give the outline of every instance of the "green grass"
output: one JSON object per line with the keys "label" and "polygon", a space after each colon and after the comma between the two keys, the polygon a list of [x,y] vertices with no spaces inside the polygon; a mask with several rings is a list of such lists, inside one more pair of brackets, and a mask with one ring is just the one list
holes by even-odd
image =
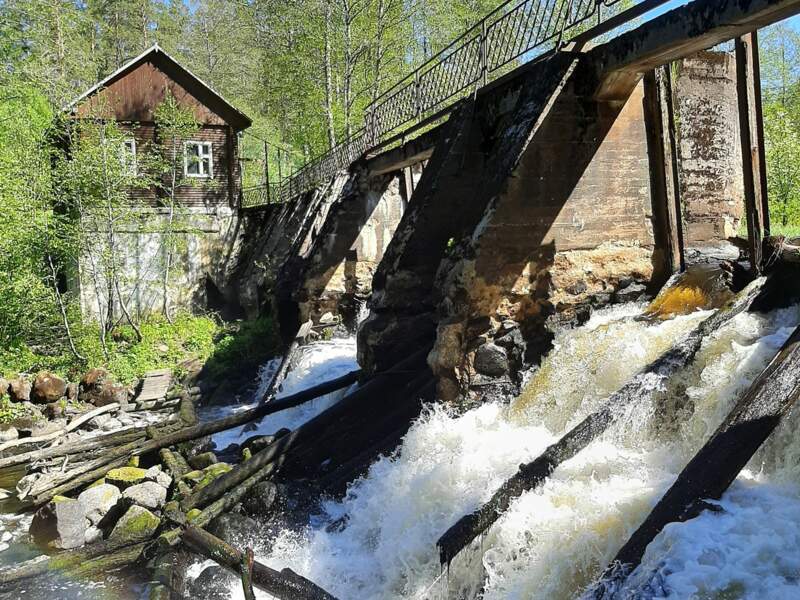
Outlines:
{"label": "green grass", "polygon": [[771,223],[771,229],[770,233],[774,236],[784,236],[788,238],[800,238],[800,224],[795,225],[789,224],[791,225],[784,226],[779,224]]}
{"label": "green grass", "polygon": [[134,330],[128,325],[116,327],[107,337],[108,355],[104,354],[97,326],[93,324],[81,326],[74,333],[77,349],[87,360],[81,361],[64,348],[54,352],[47,348],[32,348],[24,344],[0,349],[0,376],[12,377],[21,372],[31,374],[43,371],[51,371],[72,381],[77,380],[88,368],[105,367],[121,382],[129,385],[149,370],[168,368],[176,370],[179,364],[191,358],[209,362],[209,370],[216,375],[228,370],[254,367],[273,355],[280,349],[280,341],[269,318],[244,323],[224,324],[213,316],[182,313],[174,316],[172,324],[161,316],[154,315],[140,325],[143,340],[137,341]]}

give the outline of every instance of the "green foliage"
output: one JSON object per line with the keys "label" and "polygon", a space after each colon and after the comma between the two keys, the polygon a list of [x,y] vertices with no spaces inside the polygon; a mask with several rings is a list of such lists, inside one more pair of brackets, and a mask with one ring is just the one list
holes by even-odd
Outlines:
{"label": "green foliage", "polygon": [[86,360],[80,361],[64,348],[56,354],[37,351],[24,344],[0,348],[0,373],[7,377],[20,372],[35,373],[44,369],[74,380],[90,367],[105,367],[115,375],[119,381],[128,384],[139,378],[147,371],[164,368],[176,369],[179,363],[190,358],[206,359],[214,353],[215,341],[222,333],[223,329],[216,319],[209,316],[194,316],[187,313],[178,313],[170,324],[162,315],[153,315],[141,324],[142,341],[138,341],[135,333],[130,326],[122,325],[114,329],[108,339],[108,356],[103,352],[96,324],[79,325],[75,331],[76,346]]}
{"label": "green foliage", "polygon": [[255,368],[277,353],[281,344],[276,327],[270,317],[262,317],[254,321],[242,322],[229,328],[216,344],[214,350],[207,363],[206,367],[211,375],[221,375],[225,373]]}
{"label": "green foliage", "polygon": [[0,398],[0,424],[5,424],[13,421],[18,418],[28,414],[28,409],[20,403],[11,402],[7,395],[2,395]]}

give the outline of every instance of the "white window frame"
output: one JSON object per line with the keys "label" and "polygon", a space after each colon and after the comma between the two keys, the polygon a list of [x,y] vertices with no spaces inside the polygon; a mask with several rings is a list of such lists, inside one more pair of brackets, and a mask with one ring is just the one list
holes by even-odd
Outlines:
{"label": "white window frame", "polygon": [[[184,142],[184,174],[186,177],[208,179],[213,178],[214,169],[213,150],[212,142],[191,140]],[[193,173],[189,173],[189,156],[188,149],[191,145],[199,148],[198,155],[199,160],[197,164],[200,172],[203,170],[204,160],[207,156],[208,162],[208,173],[201,172]]]}
{"label": "white window frame", "polygon": [[120,158],[124,175],[134,177],[138,175],[137,145],[135,138],[123,138]]}

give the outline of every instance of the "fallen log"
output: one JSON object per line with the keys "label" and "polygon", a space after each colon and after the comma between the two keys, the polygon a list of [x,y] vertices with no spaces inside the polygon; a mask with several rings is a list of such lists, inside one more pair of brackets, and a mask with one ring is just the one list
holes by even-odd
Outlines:
{"label": "fallen log", "polygon": [[175,481],[179,480],[191,470],[187,462],[179,452],[174,452],[166,448],[164,448],[159,451],[160,458]]}
{"label": "fallen log", "polygon": [[255,561],[252,549],[248,547],[243,554],[240,568],[243,593],[246,600],[256,600],[253,588],[253,570]]}
{"label": "fallen log", "polygon": [[75,419],[67,425],[64,429],[40,436],[24,438],[20,438],[0,444],[0,452],[13,447],[51,441],[63,436],[99,415],[119,409],[120,405],[117,403],[112,403],[107,405],[94,409]]}
{"label": "fallen log", "polygon": [[214,421],[180,429],[172,433],[159,436],[141,446],[134,454],[140,455],[166,448],[184,442],[203,437],[242,425],[251,421],[282,410],[308,402],[328,393],[347,387],[356,382],[361,371],[354,371],[340,377],[307,389],[287,397]]}
{"label": "fallen log", "polygon": [[622,548],[596,584],[583,597],[597,599],[612,598],[628,576],[640,563],[647,547],[666,525],[673,522],[683,522],[696,517],[708,506],[706,499],[719,499],[800,397],[800,326],[786,342],[776,356],[753,383],[712,436],[681,472],[677,479],[641,525]]}
{"label": "fallen log", "polygon": [[[254,560],[252,567],[252,584],[264,591],[282,600],[337,600],[333,596],[309,580],[297,574],[287,567],[279,572]],[[241,552],[220,539],[199,528],[192,525],[186,525],[183,530],[182,538],[185,545],[192,550],[215,561],[222,566],[242,576],[243,556]]]}
{"label": "fallen log", "polygon": [[54,488],[52,488],[40,495],[34,497],[32,502],[34,506],[39,506],[48,502],[58,495],[63,495],[83,486],[94,482],[101,478],[112,469],[124,466],[129,462],[128,451],[115,460],[111,460],[98,467],[84,473]]}
{"label": "fallen log", "polygon": [[601,408],[590,414],[532,462],[520,466],[518,472],[504,483],[483,506],[463,517],[445,532],[437,542],[441,564],[447,564],[466,546],[491,526],[508,508],[512,501],[524,493],[541,485],[559,465],[573,457],[603,433],[625,413],[625,409],[650,397],[663,390],[668,379],[693,360],[706,337],[749,307],[758,295],[764,284],[766,278],[759,278],[739,293],[727,307],[723,308],[704,320],[691,332],[658,358],[639,371],[630,381],[605,401]]}
{"label": "fallen log", "polygon": [[222,496],[230,489],[260,469],[272,463],[279,467],[283,464],[289,451],[309,441],[314,441],[334,422],[345,415],[351,418],[354,410],[397,386],[397,376],[409,376],[408,368],[423,368],[428,349],[417,352],[393,368],[375,375],[370,381],[329,408],[265,448],[184,500],[181,504],[182,510],[187,511],[193,508],[202,506]]}
{"label": "fallen log", "polygon": [[128,455],[137,446],[138,442],[133,442],[126,445],[120,446],[110,455],[82,463],[67,471],[61,472],[42,474],[29,489],[23,491],[18,489],[18,497],[21,500],[30,495],[34,497],[45,497],[49,491],[55,489],[63,483],[68,482],[81,475],[88,472],[102,467],[115,457]]}

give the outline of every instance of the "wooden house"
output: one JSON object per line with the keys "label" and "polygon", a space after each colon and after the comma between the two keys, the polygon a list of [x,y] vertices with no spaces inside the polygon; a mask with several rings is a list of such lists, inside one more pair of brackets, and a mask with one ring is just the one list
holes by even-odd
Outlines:
{"label": "wooden house", "polygon": [[[130,135],[124,140],[123,156],[132,170],[137,168],[137,155],[158,139],[155,111],[168,95],[172,94],[180,107],[191,110],[199,127],[188,139],[179,141],[183,162],[183,176],[176,194],[176,201],[185,206],[211,208],[218,206],[237,207],[241,190],[238,148],[238,134],[251,125],[252,121],[158,46],[154,45],[82,94],[67,107],[72,119],[114,119],[122,131]],[[131,188],[130,195],[144,206],[158,206],[157,193],[154,189]]]}

